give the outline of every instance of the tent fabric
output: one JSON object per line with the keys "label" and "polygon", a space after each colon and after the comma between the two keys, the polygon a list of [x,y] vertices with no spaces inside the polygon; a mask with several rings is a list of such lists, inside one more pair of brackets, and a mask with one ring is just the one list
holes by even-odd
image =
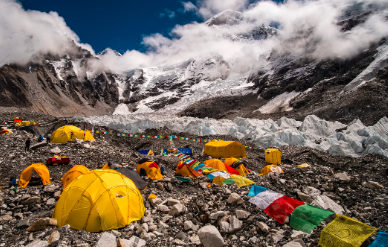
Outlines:
{"label": "tent fabric", "polygon": [[184,177],[193,177],[195,178],[201,175],[193,169],[190,168],[187,164],[182,161],[180,161],[177,166],[176,170],[176,174],[180,175]]}
{"label": "tent fabric", "polygon": [[376,238],[369,247],[387,247],[388,245],[388,233],[384,232],[379,232]]}
{"label": "tent fabric", "polygon": [[228,158],[232,157],[237,158],[237,157],[246,158],[246,154],[245,147],[240,143],[236,141],[225,141],[219,140],[221,141],[210,142],[206,144],[205,145],[204,151],[204,155],[208,155],[213,157],[216,158]]}
{"label": "tent fabric", "polygon": [[301,231],[302,231],[308,234],[311,234],[312,230],[316,228],[322,221],[331,215],[335,214],[334,213],[317,207],[312,206],[308,204],[304,204],[296,208],[292,213],[290,219],[290,226],[295,229]]}
{"label": "tent fabric", "polygon": [[82,165],[76,165],[73,167],[68,171],[65,174],[62,178],[62,188],[64,189],[75,179],[81,175],[82,175],[87,173],[91,171],[86,167]]}
{"label": "tent fabric", "polygon": [[320,240],[318,244],[324,247],[334,246],[343,247],[350,247],[361,246],[364,241],[372,234],[378,229],[372,227],[353,219],[346,216],[337,214],[337,217],[331,222],[321,231]]}
{"label": "tent fabric", "polygon": [[259,175],[265,175],[265,176],[269,174],[267,173],[274,172],[279,173],[283,173],[283,170],[279,167],[276,165],[269,165],[265,166],[261,171],[261,174]]}
{"label": "tent fabric", "polygon": [[49,158],[47,162],[48,165],[52,165],[65,164],[69,164],[70,162],[70,158],[66,158],[66,156],[62,156],[54,155],[54,157],[53,158]]}
{"label": "tent fabric", "polygon": [[21,186],[21,188],[25,188],[28,184],[30,181],[32,176],[32,172],[34,171],[41,177],[43,185],[51,184],[50,180],[50,176],[48,168],[42,163],[34,163],[23,170],[21,173],[19,181],[19,186]]}
{"label": "tent fabric", "polygon": [[245,186],[247,186],[251,184],[255,184],[256,183],[251,180],[247,178],[243,177],[239,175],[235,175],[233,174],[232,173],[231,178],[233,178],[238,188]]}
{"label": "tent fabric", "polygon": [[13,132],[8,129],[5,129],[1,131],[0,130],[0,134],[13,134]]}
{"label": "tent fabric", "polygon": [[231,173],[229,174],[240,175],[240,173],[233,168],[225,164],[225,166],[227,170],[227,172]]}
{"label": "tent fabric", "polygon": [[225,165],[221,160],[217,159],[209,159],[211,160],[207,160],[203,162],[205,165],[214,169],[216,169],[220,171],[227,171],[227,169]]}
{"label": "tent fabric", "polygon": [[301,168],[299,169],[305,168],[311,166],[309,164],[305,163],[302,164],[297,166],[297,168]]}
{"label": "tent fabric", "polygon": [[[52,136],[50,142],[53,143],[65,143],[69,141],[73,141],[75,138],[86,141],[96,141],[90,132],[91,131],[85,130],[85,131],[75,126],[70,125],[66,125],[59,128],[55,131],[52,134]],[[72,131],[73,133],[73,139],[71,136]]]}
{"label": "tent fabric", "polygon": [[236,169],[237,173],[238,171],[240,175],[248,175],[249,173],[249,172],[246,168],[244,164],[240,164]]}
{"label": "tent fabric", "polygon": [[140,175],[136,172],[127,168],[123,167],[116,171],[124,175],[135,183],[136,187],[140,190],[143,190],[147,187],[148,183],[142,179]]}
{"label": "tent fabric", "polygon": [[270,204],[264,211],[270,216],[281,224],[284,224],[284,222],[289,215],[298,207],[306,203],[303,202],[286,196],[284,196],[279,198]]}
{"label": "tent fabric", "polygon": [[152,150],[137,150],[138,153],[145,155],[149,155],[153,156],[154,154]]}
{"label": "tent fabric", "polygon": [[270,204],[276,200],[281,197],[283,197],[283,195],[273,191],[267,190],[257,195],[249,200],[249,202],[255,205],[261,209],[263,210],[267,208]]}
{"label": "tent fabric", "polygon": [[125,227],[134,221],[140,220],[144,215],[145,209],[142,196],[140,192],[136,187],[135,183],[122,174],[112,170],[103,170],[94,170],[88,173],[78,177],[63,191],[57,203],[53,214],[53,218],[57,219],[57,224],[60,228],[68,223],[72,229],[79,230],[84,229],[89,232],[98,232]]}
{"label": "tent fabric", "polygon": [[250,190],[247,196],[253,197],[260,193],[269,190],[266,188],[262,187],[258,185],[253,185]]}
{"label": "tent fabric", "polygon": [[144,169],[148,177],[154,180],[155,179],[163,179],[163,175],[161,173],[160,167],[154,162],[149,161],[137,165],[136,171],[140,176],[141,172],[141,169]]}
{"label": "tent fabric", "polygon": [[224,161],[225,164],[235,169],[235,170],[240,173],[237,175],[245,175],[249,174],[248,170],[246,168],[245,164],[241,160],[234,158],[229,158]]}

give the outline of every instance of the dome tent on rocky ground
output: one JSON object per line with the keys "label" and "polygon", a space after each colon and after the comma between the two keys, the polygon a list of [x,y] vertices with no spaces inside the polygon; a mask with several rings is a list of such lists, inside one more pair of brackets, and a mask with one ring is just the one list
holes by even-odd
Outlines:
{"label": "dome tent on rocky ground", "polygon": [[142,160],[140,160],[138,165],[137,166],[136,171],[139,175],[144,176],[142,175],[147,176],[152,179],[163,179],[163,175],[161,174],[161,170],[160,166],[156,163],[152,161],[149,161],[145,159],[144,161]]}
{"label": "dome tent on rocky ground", "polygon": [[32,177],[34,171],[35,173],[38,174],[42,181],[42,184],[45,185],[50,184],[50,176],[48,168],[42,163],[34,163],[26,168],[21,172],[19,182],[19,186],[21,186],[21,188],[26,188],[29,183]]}
{"label": "dome tent on rocky ground", "polygon": [[234,174],[239,175],[239,172],[237,171],[233,168],[229,166],[220,160],[218,159],[212,159],[204,161],[204,164],[209,167],[213,168],[212,170],[224,171],[230,173],[230,174]]}
{"label": "dome tent on rocky ground", "polygon": [[122,174],[112,170],[95,170],[78,177],[63,191],[55,207],[53,218],[57,219],[59,227],[69,224],[71,228],[79,230],[84,229],[89,232],[95,232],[111,230],[127,226],[133,221],[140,220],[144,215],[145,209],[142,196],[133,181],[132,181]]}
{"label": "dome tent on rocky ground", "polygon": [[69,141],[73,141],[75,138],[86,141],[95,141],[95,140],[92,134],[87,130],[84,131],[77,127],[72,125],[67,125],[59,128],[55,131],[52,134],[52,136],[50,142],[53,143],[65,143]]}
{"label": "dome tent on rocky ground", "polygon": [[63,178],[61,178],[62,182],[62,186],[64,190],[74,179],[75,179],[81,175],[84,174],[88,173],[90,170],[86,167],[82,165],[75,165],[68,171],[64,174]]}
{"label": "dome tent on rocky ground", "polygon": [[216,158],[229,158],[233,157],[236,158],[240,157],[242,158],[246,158],[246,154],[245,147],[240,143],[236,141],[225,141],[219,140],[221,141],[213,141],[206,144],[205,143],[204,151],[204,155],[208,155],[213,157]]}

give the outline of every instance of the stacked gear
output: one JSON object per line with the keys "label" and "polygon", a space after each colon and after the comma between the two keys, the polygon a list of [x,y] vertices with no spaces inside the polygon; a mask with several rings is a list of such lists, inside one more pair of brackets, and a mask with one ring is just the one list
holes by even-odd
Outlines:
{"label": "stacked gear", "polygon": [[57,219],[57,224],[60,228],[68,223],[72,229],[80,230],[84,229],[89,232],[98,232],[121,228],[127,226],[133,221],[137,221],[143,218],[145,210],[142,196],[140,192],[136,187],[135,183],[122,174],[112,170],[95,170],[78,177],[63,191],[57,203],[53,214],[53,218]]}
{"label": "stacked gear", "polygon": [[23,170],[21,173],[19,181],[19,186],[21,186],[21,188],[26,188],[29,183],[32,177],[32,174],[34,171],[38,174],[42,181],[42,184],[45,185],[50,184],[50,176],[48,168],[43,164],[41,163],[34,163]]}
{"label": "stacked gear", "polygon": [[277,174],[283,173],[283,171],[279,166],[275,165],[269,165],[265,166],[261,171],[261,174],[259,175],[263,175],[267,176],[268,174],[272,172],[275,173],[279,173]]}
{"label": "stacked gear", "polygon": [[195,171],[196,170],[190,168],[189,165],[188,165],[182,161],[180,161],[177,166],[176,171],[176,175],[184,177],[191,177],[195,178],[199,176],[201,175]]}
{"label": "stacked gear", "polygon": [[241,160],[234,158],[229,158],[224,161],[225,164],[230,166],[235,169],[235,170],[239,172],[239,175],[245,175],[249,174],[249,172],[246,168],[245,162]]}
{"label": "stacked gear", "polygon": [[74,179],[75,179],[81,175],[82,175],[87,173],[91,171],[86,167],[82,165],[76,165],[73,167],[68,171],[65,174],[61,179],[62,181],[62,186],[64,190]]}

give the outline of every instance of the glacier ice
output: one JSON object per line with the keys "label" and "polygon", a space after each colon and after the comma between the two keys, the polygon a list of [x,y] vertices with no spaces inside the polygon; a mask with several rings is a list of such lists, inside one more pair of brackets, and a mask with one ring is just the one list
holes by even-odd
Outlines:
{"label": "glacier ice", "polygon": [[316,149],[336,155],[343,155],[355,157],[372,153],[380,154],[388,157],[388,118],[384,117],[372,126],[364,126],[360,120],[355,120],[348,125],[343,124],[339,122],[332,122],[321,119],[314,115],[306,116],[303,121],[298,121],[284,117],[275,122],[271,119],[264,120],[244,118],[238,117],[233,120],[222,119],[218,120],[208,118],[202,119],[190,117],[178,117],[174,115],[151,113],[104,116],[76,117],[75,120],[89,123],[95,125],[105,126],[124,133],[136,134],[141,133],[147,129],[165,127],[176,132],[184,132],[199,136],[218,135],[229,135],[242,140],[247,140],[257,147],[267,148],[270,147],[279,147],[285,145],[294,145],[300,147],[308,147]]}

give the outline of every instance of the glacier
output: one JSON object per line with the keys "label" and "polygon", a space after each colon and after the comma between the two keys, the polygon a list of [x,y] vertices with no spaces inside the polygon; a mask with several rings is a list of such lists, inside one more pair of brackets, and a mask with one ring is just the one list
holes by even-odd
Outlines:
{"label": "glacier", "polygon": [[123,133],[136,134],[142,133],[147,129],[152,129],[165,127],[176,132],[184,132],[198,136],[227,135],[243,140],[249,141],[255,147],[265,148],[272,147],[280,147],[286,145],[293,145],[299,147],[308,147],[329,153],[329,154],[356,157],[368,154],[379,154],[388,157],[388,117],[383,117],[374,126],[365,126],[358,118],[347,125],[339,122],[332,122],[321,119],[314,115],[307,116],[303,121],[299,121],[283,117],[276,121],[270,119],[264,120],[244,118],[238,117],[233,120],[223,119],[219,120],[208,118],[201,119],[190,117],[178,117],[172,114],[144,113],[134,114],[105,116],[75,117],[74,121],[85,122],[95,125],[105,126],[116,130]]}

